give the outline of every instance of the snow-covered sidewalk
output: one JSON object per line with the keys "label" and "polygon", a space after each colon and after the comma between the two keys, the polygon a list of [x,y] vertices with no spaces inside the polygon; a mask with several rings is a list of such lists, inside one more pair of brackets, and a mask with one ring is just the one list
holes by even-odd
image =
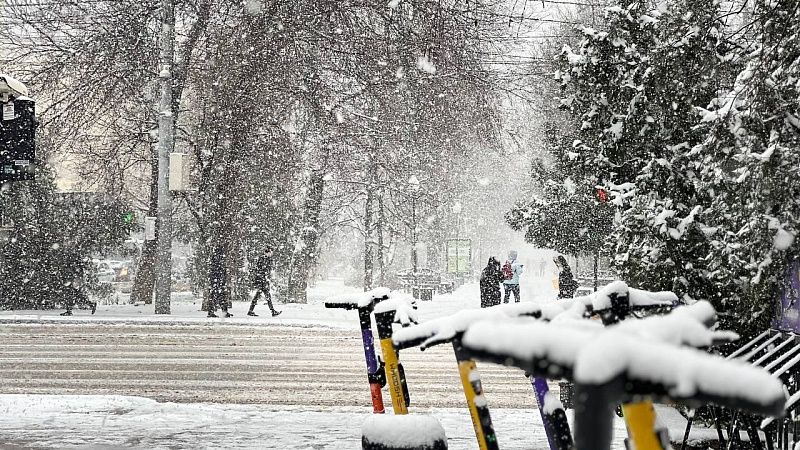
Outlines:
{"label": "snow-covered sidewalk", "polygon": [[[257,317],[246,316],[250,302],[234,302],[231,312],[234,316],[230,318],[209,319],[201,309],[202,299],[195,298],[189,293],[173,293],[170,315],[156,315],[152,304],[131,305],[126,303],[128,297],[121,297],[121,304],[99,305],[94,316],[87,310],[74,310],[74,315],[69,317],[58,315],[64,310],[26,311],[0,311],[0,323],[116,323],[193,325],[201,324],[218,325],[262,326],[266,325],[339,328],[356,330],[359,326],[356,313],[349,311],[324,308],[324,300],[335,295],[359,292],[356,288],[345,286],[341,280],[329,280],[320,282],[308,291],[308,304],[275,304],[276,309],[283,311],[279,317],[272,317],[267,306],[261,300],[256,309]],[[451,314],[464,309],[478,309],[480,304],[478,283],[470,283],[462,286],[451,294],[436,295],[430,302],[418,302],[420,321],[428,320]],[[552,295],[554,291],[549,280],[530,278],[523,284],[522,295],[523,301],[538,301],[542,295]]]}
{"label": "snow-covered sidewalk", "polygon": [[[199,404],[160,403],[140,397],[99,396],[0,395],[0,448],[78,448],[189,449],[207,448],[246,449],[360,449],[360,426],[370,413],[370,408],[338,408],[323,410],[309,408],[261,405]],[[494,409],[491,413],[502,449],[549,449],[538,410]],[[473,449],[477,446],[467,408],[451,409],[412,410],[420,413],[431,414],[440,420],[447,433],[451,450]],[[624,436],[624,424],[618,419],[615,428],[615,436]],[[615,449],[623,449],[622,439],[616,439]]]}

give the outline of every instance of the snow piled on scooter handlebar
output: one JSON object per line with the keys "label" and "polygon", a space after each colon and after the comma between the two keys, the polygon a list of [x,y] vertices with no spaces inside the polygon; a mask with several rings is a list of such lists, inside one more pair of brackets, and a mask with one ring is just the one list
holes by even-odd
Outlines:
{"label": "snow piled on scooter handlebar", "polygon": [[[419,345],[422,350],[432,346],[448,342],[464,331],[472,324],[478,321],[493,318],[504,318],[508,319],[527,316],[546,321],[556,321],[560,322],[582,320],[587,309],[595,305],[601,306],[610,303],[611,295],[624,296],[630,295],[637,306],[670,305],[677,301],[677,296],[670,292],[650,292],[629,288],[624,281],[615,281],[593,294],[569,299],[554,300],[540,303],[525,302],[499,305],[475,310],[463,310],[451,315],[439,318],[395,332],[393,336],[394,344],[399,348],[407,348]],[[601,326],[593,323],[587,326]]]}
{"label": "snow piled on scooter handlebar", "polygon": [[[781,413],[785,397],[782,383],[764,370],[741,361],[727,359],[691,348],[676,346],[668,343],[643,340],[638,336],[610,329],[592,340],[590,344],[580,350],[574,368],[575,382],[598,385],[607,383],[619,376],[624,376],[627,381],[648,383],[662,387],[669,397],[676,400],[688,400],[694,398],[711,398],[725,406],[748,409],[754,412],[772,415]],[[648,392],[632,392],[632,394],[644,395]],[[781,409],[771,409],[778,404]]]}
{"label": "snow piled on scooter handlebar", "polygon": [[419,345],[423,349],[450,341],[472,324],[478,321],[490,318],[511,318],[523,316],[539,317],[544,315],[545,311],[553,317],[564,310],[565,303],[539,304],[526,302],[524,303],[505,304],[482,309],[463,310],[451,315],[431,320],[415,326],[396,331],[393,335],[393,343],[399,348],[407,348]]}
{"label": "snow piled on scooter handlebar", "polygon": [[379,314],[394,311],[394,322],[401,324],[404,328],[416,323],[418,319],[416,302],[413,297],[405,293],[394,291],[389,294],[389,298],[375,305],[373,310],[375,314]]}
{"label": "snow piled on scooter handlebar", "polygon": [[329,297],[325,302],[326,308],[340,308],[353,309],[372,306],[375,303],[389,298],[390,294],[390,288],[380,287],[361,293],[346,294]]}
{"label": "snow piled on scooter handlebar", "polygon": [[711,304],[706,301],[700,301],[694,304],[677,308],[667,315],[650,317],[640,320],[623,321],[608,328],[614,330],[649,340],[697,348],[710,346],[738,340],[739,336],[735,332],[723,330],[708,330],[716,321],[716,312]]}
{"label": "snow piled on scooter handlebar", "polygon": [[[733,333],[707,330],[710,304],[699,304],[678,308],[669,315],[622,323],[606,328],[588,328],[575,321],[546,323],[527,320],[485,320],[469,326],[462,339],[464,349],[482,359],[512,363],[529,372],[541,376],[552,374],[566,374],[576,382],[588,384],[604,384],[623,376],[629,390],[655,385],[675,400],[689,400],[696,397],[712,399],[719,404],[770,415],[779,414],[785,398],[782,384],[767,372],[740,361],[733,361],[680,345],[700,346],[735,337]],[[659,394],[652,392],[628,392],[637,395]]]}
{"label": "snow piled on scooter handlebar", "polygon": [[592,306],[592,309],[596,312],[607,310],[612,307],[612,297],[622,297],[627,296],[629,305],[633,308],[640,307],[677,305],[679,301],[678,297],[673,292],[667,291],[654,292],[631,288],[623,281],[617,280],[601,288],[596,292],[585,296],[577,297],[573,300],[577,302]]}

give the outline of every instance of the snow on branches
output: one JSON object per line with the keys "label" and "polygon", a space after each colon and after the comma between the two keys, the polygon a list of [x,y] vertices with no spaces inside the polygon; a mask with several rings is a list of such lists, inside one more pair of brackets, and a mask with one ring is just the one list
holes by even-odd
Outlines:
{"label": "snow on branches", "polygon": [[728,33],[716,0],[670,0],[651,11],[645,2],[624,2],[606,8],[606,22],[593,28],[580,28],[583,38],[578,46],[563,48],[555,78],[562,86],[561,105],[580,127],[570,135],[576,143],[563,158],[566,176],[576,180],[587,174],[598,185],[607,187],[617,211],[612,238],[616,245],[616,264],[622,276],[648,288],[672,290],[682,295],[711,300],[717,307],[731,312],[736,328],[758,320],[779,291],[786,261],[796,253],[793,246],[800,215],[800,153],[796,150],[800,141],[800,84],[799,12],[786,6],[757,4],[750,37]]}

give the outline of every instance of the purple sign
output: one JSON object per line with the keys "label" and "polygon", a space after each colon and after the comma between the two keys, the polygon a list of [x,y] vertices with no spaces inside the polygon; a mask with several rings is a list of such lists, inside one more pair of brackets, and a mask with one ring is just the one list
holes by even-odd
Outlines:
{"label": "purple sign", "polygon": [[787,270],[785,277],[780,299],[781,301],[773,322],[773,328],[782,331],[788,331],[800,333],[800,262],[796,260],[791,262]]}

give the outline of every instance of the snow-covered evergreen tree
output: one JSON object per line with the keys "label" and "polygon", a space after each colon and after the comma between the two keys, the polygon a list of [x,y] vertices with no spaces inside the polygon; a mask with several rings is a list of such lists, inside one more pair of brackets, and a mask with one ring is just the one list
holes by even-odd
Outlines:
{"label": "snow-covered evergreen tree", "polygon": [[[531,200],[518,203],[506,216],[506,220],[512,229],[525,232],[526,241],[538,247],[554,249],[559,252],[571,255],[590,255],[595,256],[613,249],[608,245],[614,217],[614,208],[607,202],[608,198],[605,190],[599,193],[594,181],[581,178],[576,181],[569,177],[577,174],[568,174],[564,167],[569,163],[567,154],[571,153],[570,144],[566,141],[572,138],[568,131],[556,128],[554,123],[545,132],[545,141],[548,148],[548,159],[534,162],[531,169],[532,181],[536,191]],[[568,122],[569,118],[558,118]]]}
{"label": "snow-covered evergreen tree", "polygon": [[673,290],[690,298],[715,300],[721,305],[719,286],[708,279],[714,264],[709,236],[714,230],[703,221],[717,214],[712,207],[715,195],[701,184],[693,150],[705,137],[705,132],[695,126],[700,122],[696,107],[708,104],[717,94],[735,64],[729,57],[729,48],[724,39],[718,1],[710,0],[679,0],[665,3],[651,11],[647,2],[628,2],[607,9],[607,20],[603,30],[583,28],[585,38],[577,49],[566,48],[563,57],[564,68],[556,75],[567,93],[561,102],[581,123],[581,131],[570,155],[570,170],[610,189],[613,203],[619,207],[614,237],[616,244],[616,264],[623,278],[642,288]]}
{"label": "snow-covered evergreen tree", "polygon": [[710,194],[712,214],[705,214],[711,244],[709,257],[708,280],[717,290],[727,294],[721,301],[733,309],[737,320],[763,326],[772,315],[771,305],[780,292],[788,262],[797,256],[795,237],[800,227],[800,121],[800,12],[796,2],[758,1],[755,5],[753,25],[737,54],[745,64],[736,78],[732,88],[726,89],[705,108],[700,109],[703,125],[697,130],[709,137],[692,151],[703,188]]}
{"label": "snow-covered evergreen tree", "polygon": [[15,182],[0,198],[0,207],[3,212],[5,223],[11,227],[6,232],[4,245],[0,246],[0,307],[17,309],[54,307],[63,303],[67,295],[76,292],[68,287],[77,281],[85,293],[97,292],[100,288],[92,258],[121,246],[131,231],[132,225],[122,218],[131,210],[118,199],[113,199],[100,193],[56,193],[52,174],[44,167],[37,171],[37,180],[28,182]]}

